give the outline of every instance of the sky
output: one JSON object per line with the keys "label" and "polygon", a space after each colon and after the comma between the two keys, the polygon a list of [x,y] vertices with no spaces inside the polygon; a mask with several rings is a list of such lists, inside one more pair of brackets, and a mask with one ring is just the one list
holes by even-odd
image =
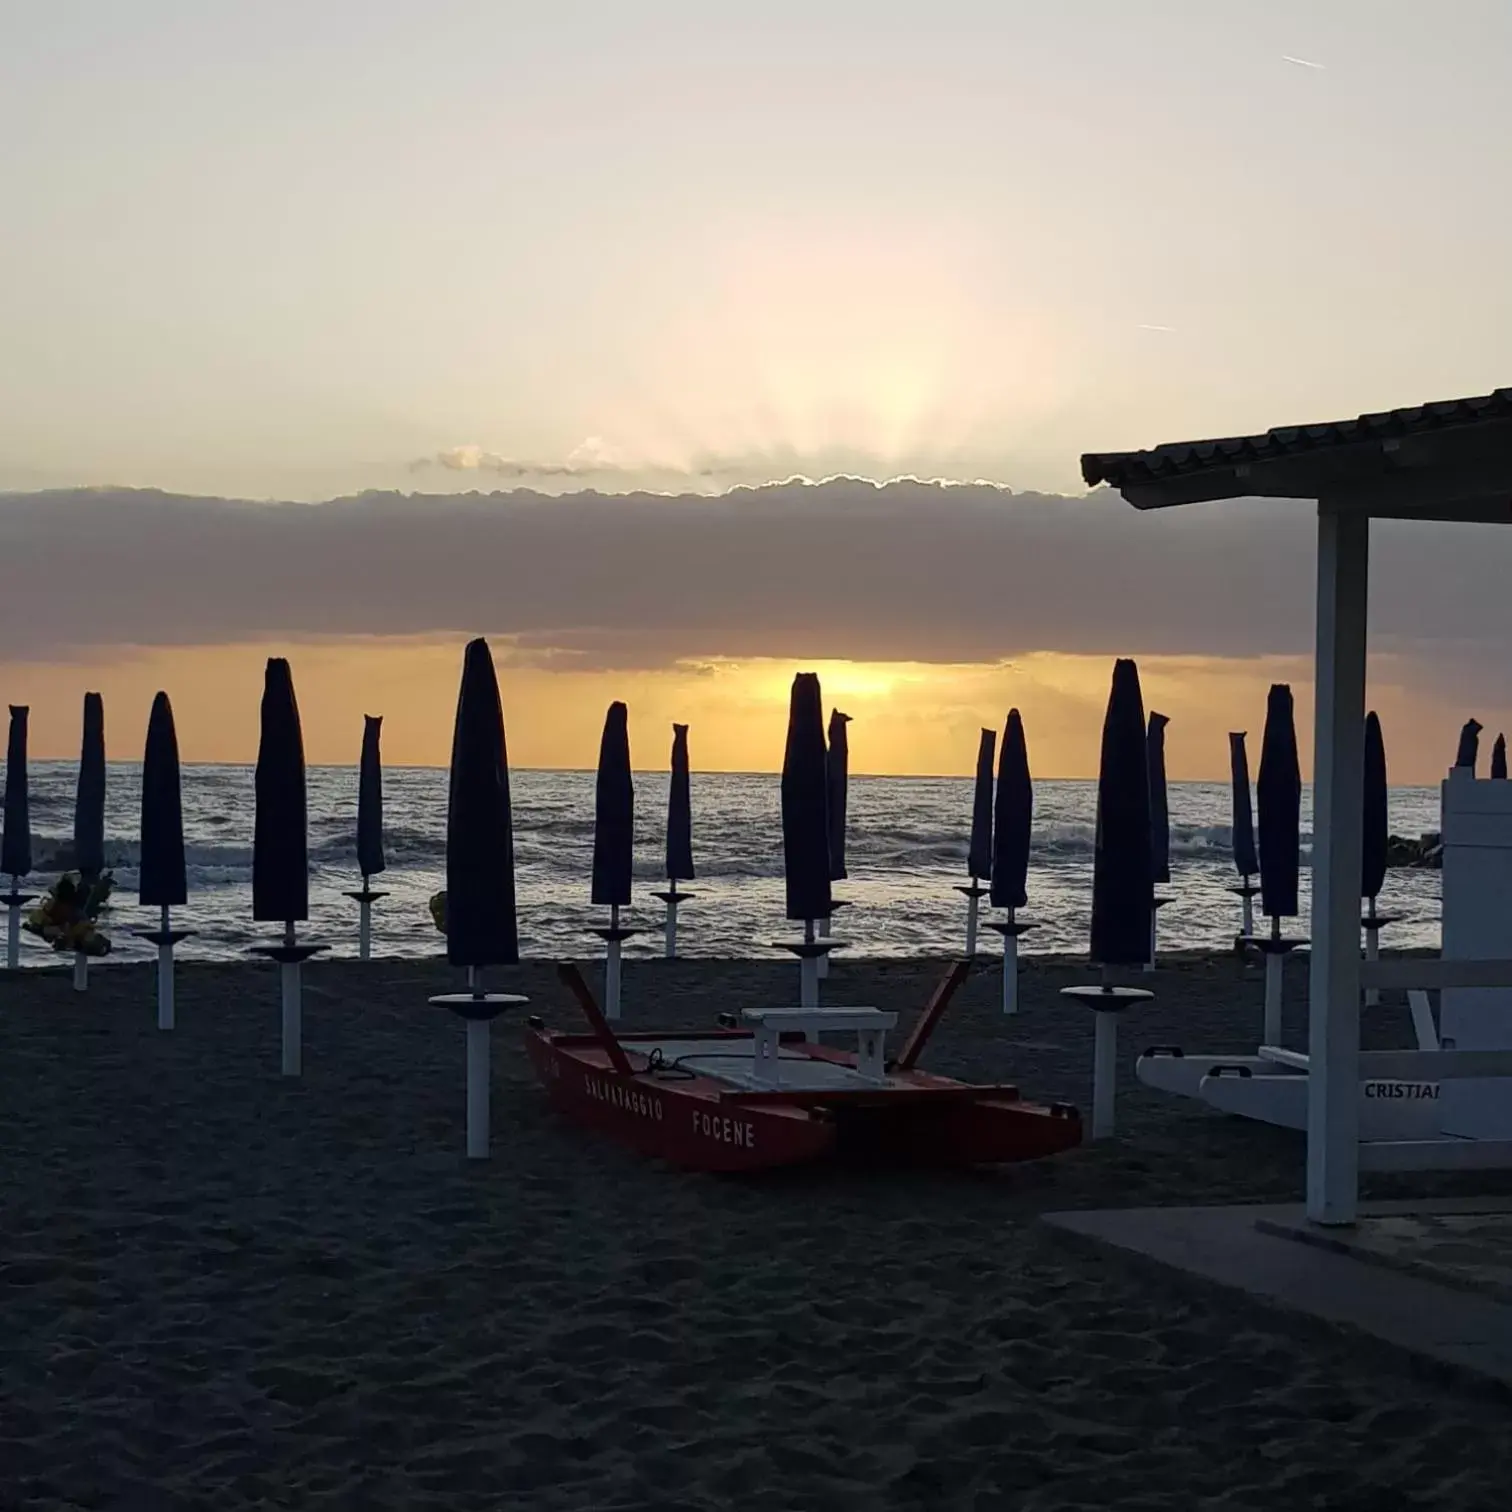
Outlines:
{"label": "sky", "polygon": [[[382,713],[392,753],[445,761],[462,637],[498,636],[513,754],[536,763],[590,765],[605,703],[624,696],[651,765],[673,717],[693,722],[709,765],[760,769],[779,760],[786,684],[801,661],[873,720],[852,727],[856,766],[881,771],[967,770],[977,728],[1019,699],[1047,772],[1090,772],[1111,657],[1134,653],[1169,714],[1173,772],[1221,774],[1224,727],[1258,726],[1267,681],[1309,679],[1311,553],[1304,510],[1248,502],[1157,521],[1081,497],[1078,456],[1489,391],[1512,381],[1512,205],[1496,191],[1512,166],[1512,11],[1500,0],[1089,0],[902,3],[558,0],[551,7],[464,1],[0,0],[0,492],[0,693],[33,704],[38,750],[72,754],[83,689],[106,690],[129,750],[157,684],[174,692],[188,756],[249,758],[262,657],[293,654],[313,754],[354,758],[363,708]],[[1382,582],[1395,585],[1373,628],[1372,696],[1401,729],[1393,771],[1431,780],[1467,711],[1494,727],[1507,700],[1496,599],[1506,546],[1484,531],[1405,531],[1382,539]],[[775,480],[839,474],[995,485],[948,491],[763,490]],[[1255,532],[1242,573],[1223,565],[1227,532]]]}

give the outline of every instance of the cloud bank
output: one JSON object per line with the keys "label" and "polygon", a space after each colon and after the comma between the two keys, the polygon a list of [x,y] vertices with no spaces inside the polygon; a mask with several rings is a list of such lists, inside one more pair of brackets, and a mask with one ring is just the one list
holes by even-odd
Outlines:
{"label": "cloud bank", "polygon": [[[1142,515],[1108,492],[1078,498],[1014,493],[997,486],[831,480],[695,495],[507,492],[435,495],[370,494],[318,504],[252,503],[116,489],[0,495],[0,617],[7,660],[45,660],[79,648],[220,643],[319,636],[488,635],[513,637],[519,654],[560,667],[645,668],[716,657],[991,663],[1036,650],[1097,654],[1247,656],[1309,654],[1312,642],[1314,552],[1310,507],[1263,500]],[[1373,647],[1433,659],[1444,679],[1503,685],[1512,630],[1512,530],[1377,525],[1373,590]]]}

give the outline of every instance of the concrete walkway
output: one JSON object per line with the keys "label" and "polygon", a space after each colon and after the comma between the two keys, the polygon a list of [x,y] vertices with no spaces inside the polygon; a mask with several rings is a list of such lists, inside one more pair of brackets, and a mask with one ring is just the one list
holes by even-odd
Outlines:
{"label": "concrete walkway", "polygon": [[[1337,1325],[1353,1327],[1446,1369],[1512,1390],[1512,1305],[1501,1285],[1476,1285],[1478,1275],[1498,1277],[1512,1262],[1503,1249],[1512,1205],[1499,1198],[1363,1204],[1357,1229],[1318,1228],[1309,1223],[1300,1205],[1157,1208],[1051,1213],[1044,1220],[1059,1230],[1124,1250],[1247,1293],[1266,1302]],[[1452,1230],[1457,1256],[1452,1269],[1438,1264],[1430,1251],[1445,1228]],[[1470,1264],[1477,1242],[1483,1247],[1483,1265]],[[1422,1245],[1413,1242],[1414,1230],[1425,1234]],[[1404,1217],[1428,1221],[1404,1225]]]}

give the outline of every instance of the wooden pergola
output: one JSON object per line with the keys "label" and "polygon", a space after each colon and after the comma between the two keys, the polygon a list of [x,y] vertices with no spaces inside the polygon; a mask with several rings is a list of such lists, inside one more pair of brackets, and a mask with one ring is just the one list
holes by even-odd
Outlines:
{"label": "wooden pergola", "polygon": [[[1315,500],[1318,520],[1313,832],[1306,1211],[1315,1222],[1344,1225],[1355,1221],[1359,1167],[1358,1121],[1362,803],[1370,521],[1379,518],[1427,522],[1512,523],[1512,388],[1481,397],[1444,401],[1336,422],[1276,428],[1261,435],[1166,444],[1142,451],[1083,455],[1082,474],[1089,487],[1107,483],[1139,510],[1250,496]],[[1475,985],[1500,975],[1498,962],[1466,963],[1437,973],[1431,985]]]}

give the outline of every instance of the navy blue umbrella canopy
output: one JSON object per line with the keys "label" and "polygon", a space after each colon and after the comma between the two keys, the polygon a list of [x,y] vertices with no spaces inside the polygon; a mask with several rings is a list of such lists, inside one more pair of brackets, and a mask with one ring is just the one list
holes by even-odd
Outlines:
{"label": "navy blue umbrella canopy", "polygon": [[1236,870],[1246,879],[1257,874],[1259,870],[1256,846],[1252,800],[1245,732],[1229,732],[1231,763],[1232,801],[1232,851]]}
{"label": "navy blue umbrella canopy", "polygon": [[1152,871],[1150,788],[1146,723],[1137,668],[1133,659],[1119,659],[1115,664],[1103,731],[1098,788],[1091,933],[1091,960],[1102,966],[1142,966],[1149,961],[1154,887]]}
{"label": "navy blue umbrella canopy", "polygon": [[182,809],[180,762],[173,711],[167,693],[160,691],[155,696],[149,719],[143,764],[140,835],[139,903],[144,906],[178,906],[188,901]]}
{"label": "navy blue umbrella canopy", "polygon": [[1009,711],[999,756],[994,819],[994,837],[991,870],[990,904],[995,907],[1014,909],[1027,905],[1027,877],[1033,813],[1033,792],[1024,730],[1020,713],[1016,708]]}
{"label": "navy blue umbrella canopy", "polygon": [[1361,896],[1374,901],[1385,882],[1389,834],[1387,765],[1381,726],[1377,713],[1367,713],[1364,736],[1363,807],[1362,822],[1362,875]]}
{"label": "navy blue umbrella canopy", "polygon": [[10,706],[6,774],[3,808],[3,829],[0,833],[0,874],[18,878],[25,876],[32,870],[33,859],[29,815],[29,797],[27,763],[28,706]]}
{"label": "navy blue umbrella canopy", "polygon": [[1289,686],[1278,684],[1270,687],[1257,783],[1259,853],[1262,912],[1273,919],[1295,917],[1299,912],[1300,828],[1301,783],[1292,694]]}
{"label": "navy blue umbrella canopy", "polygon": [[84,698],[81,754],[76,793],[74,828],[74,862],[82,877],[89,880],[98,877],[105,867],[104,846],[106,771],[103,702],[100,693],[86,693]]}
{"label": "navy blue umbrella canopy", "polygon": [[983,729],[980,735],[973,799],[972,821],[968,857],[968,873],[973,879],[991,876],[993,848],[992,838],[994,795],[993,768],[997,736],[993,730]]}
{"label": "navy blue umbrella canopy", "polygon": [[618,700],[610,705],[602,735],[597,776],[591,901],[598,905],[625,906],[631,902],[633,855],[633,788],[628,733],[628,707]]}
{"label": "navy blue umbrella canopy", "polygon": [[1472,718],[1464,724],[1460,733],[1455,761],[1456,768],[1468,768],[1473,772],[1476,766],[1478,755],[1478,743],[1483,727],[1478,721]]}
{"label": "navy blue umbrella canopy", "polygon": [[666,877],[672,881],[693,880],[695,876],[691,839],[690,763],[688,741],[688,725],[674,723],[666,841]]}
{"label": "navy blue umbrella canopy", "polygon": [[1491,778],[1498,780],[1506,780],[1508,776],[1506,737],[1499,733],[1493,746],[1490,774]]}
{"label": "navy blue umbrella canopy", "polygon": [[820,684],[816,673],[799,673],[793,681],[781,784],[781,796],[787,919],[805,921],[828,918],[832,914],[827,759]]}
{"label": "navy blue umbrella canopy", "polygon": [[253,920],[280,921],[290,924],[308,919],[307,800],[302,732],[289,663],[283,658],[268,659],[261,708],[261,734],[255,776],[255,816],[253,862]]}
{"label": "navy blue umbrella canopy", "polygon": [[1155,884],[1169,883],[1171,879],[1170,864],[1170,832],[1165,757],[1165,729],[1170,720],[1164,715],[1153,711],[1148,715],[1147,734],[1147,757],[1150,789],[1151,819],[1152,879]]}
{"label": "navy blue umbrella canopy", "polygon": [[826,766],[829,837],[829,874],[831,880],[845,880],[848,876],[845,857],[848,796],[848,724],[851,717],[837,709],[832,711],[828,729],[828,746]]}
{"label": "navy blue umbrella canopy", "polygon": [[466,646],[454,731],[447,820],[446,899],[447,952],[450,963],[471,968],[519,963],[510,785],[502,707],[493,663],[486,640],[479,638]]}
{"label": "navy blue umbrella canopy", "polygon": [[386,869],[383,839],[383,809],[381,751],[380,747],[382,717],[365,715],[360,761],[357,827],[357,849],[359,870],[364,879],[378,875]]}

